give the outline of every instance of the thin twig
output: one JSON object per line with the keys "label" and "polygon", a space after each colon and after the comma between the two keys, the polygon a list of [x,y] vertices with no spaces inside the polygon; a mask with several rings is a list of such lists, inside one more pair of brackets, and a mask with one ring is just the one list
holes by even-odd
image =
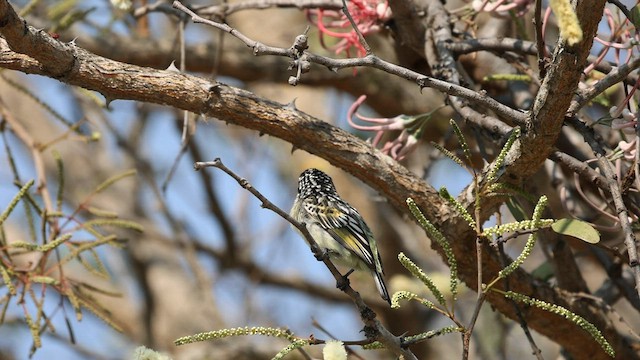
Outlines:
{"label": "thin twig", "polygon": [[[328,329],[324,328],[316,319],[312,317],[312,325],[324,333],[329,337],[333,339],[336,339],[337,337],[331,333]],[[345,350],[347,351],[348,355],[350,355],[361,360],[366,360],[363,358],[351,348],[350,344],[346,344],[349,342],[342,342],[345,346]]]}
{"label": "thin twig", "polygon": [[542,31],[542,22],[541,18],[542,6],[542,0],[536,0],[534,22],[536,38],[538,60],[539,76],[540,81],[545,78],[546,72],[546,51],[544,39],[544,35]]}
{"label": "thin twig", "polygon": [[133,15],[135,18],[139,18],[149,14],[153,12],[160,12],[165,13],[169,15],[174,15],[180,17],[181,13],[168,4],[167,4],[165,0],[159,0],[154,3],[139,7],[134,10]]}
{"label": "thin twig", "polygon": [[[319,258],[324,258],[322,251],[308,231],[305,225],[292,218],[289,214],[278,207],[264,196],[245,179],[240,177],[222,163],[221,159],[217,158],[213,161],[209,162],[196,162],[193,167],[197,171],[207,167],[215,167],[221,170],[233,178],[242,187],[247,190],[258,199],[262,202],[261,207],[272,211],[290,223],[301,232],[311,248],[313,254]],[[336,275],[336,281],[343,276],[333,265],[331,261],[327,259],[323,259],[323,261],[330,269],[330,271]]]}
{"label": "thin twig", "polygon": [[[186,153],[188,144],[190,140],[189,127],[190,122],[189,119],[189,112],[185,110],[183,113],[183,122],[181,138],[181,146],[166,177],[161,186],[162,192],[165,193],[171,180],[177,169],[181,159]],[[178,39],[180,47],[180,73],[186,73],[186,40],[185,36],[186,20],[181,19],[178,24],[179,34]]]}
{"label": "thin twig", "polygon": [[[483,286],[483,263],[482,265],[483,247],[484,241],[488,240],[484,237],[479,235],[482,233],[481,216],[481,203],[480,205],[481,198],[480,194],[476,193],[476,198],[474,206],[474,214],[476,222],[476,232],[478,235],[476,239],[476,256],[477,278],[477,296],[476,305],[468,326],[466,326],[463,335],[463,359],[468,359],[469,354],[471,337],[481,309],[486,297],[486,292]],[[479,176],[474,173],[474,188],[479,190]]]}
{"label": "thin twig", "polygon": [[286,49],[268,46],[253,40],[234,28],[224,23],[221,23],[203,18],[198,15],[178,1],[173,1],[173,7],[189,15],[194,23],[201,23],[229,33],[240,40],[253,49],[255,55],[274,55],[290,57],[291,53]]}
{"label": "thin twig", "polygon": [[[343,276],[327,256],[324,256],[323,252],[309,232],[305,224],[299,222],[292,218],[289,214],[278,207],[264,196],[245,179],[240,177],[224,165],[221,160],[218,158],[210,162],[196,162],[194,165],[195,170],[200,170],[206,167],[215,167],[221,170],[230,176],[241,186],[261,201],[261,207],[272,211],[284,219],[300,231],[311,248],[314,255],[323,261],[334,277],[337,282],[344,281]],[[341,290],[350,297],[358,309],[361,319],[365,324],[366,333],[370,330],[374,333],[367,334],[370,340],[377,340],[384,344],[390,351],[399,356],[404,356],[405,359],[417,359],[413,353],[407,349],[401,346],[401,340],[389,332],[379,321],[375,319],[376,315],[374,311],[365,304],[360,294],[353,289],[350,285],[346,284]]]}
{"label": "thin twig", "polygon": [[[533,353],[538,360],[543,360],[542,354],[540,349],[535,342],[532,336],[524,316],[518,304],[514,300],[510,300],[513,306],[518,321],[529,343]],[[510,261],[504,250],[504,242],[507,240],[500,241],[500,238],[496,243],[497,250],[501,267],[506,268]],[[510,291],[510,286],[509,281],[506,277],[504,280],[504,287],[505,291]],[[502,223],[502,217],[499,211],[496,216],[498,225]],[[524,231],[520,232],[516,231],[512,236],[518,236],[515,234],[527,232],[529,231]],[[486,294],[483,289],[483,294]]]}
{"label": "thin twig", "polygon": [[638,259],[637,240],[630,221],[629,220],[629,213],[624,203],[617,178],[609,160],[604,156],[597,154],[599,166],[605,176],[609,178],[610,190],[611,195],[624,237],[624,242],[627,248],[629,259],[629,265],[633,271],[636,285],[636,289],[640,296],[640,264]]}
{"label": "thin twig", "polygon": [[640,67],[640,58],[636,58],[629,63],[615,67],[604,77],[592,86],[578,92],[576,97],[572,102],[568,110],[568,114],[571,116],[575,115],[577,111],[587,104],[591,100],[605,91],[612,86],[618,84],[625,79],[626,79],[629,74]]}
{"label": "thin twig", "polygon": [[[223,57],[223,51],[224,47],[225,35],[223,32],[219,32],[217,38],[217,42],[215,43],[214,58],[212,66],[211,78],[214,82],[217,77],[219,72]],[[229,5],[227,0],[223,0],[222,5],[226,7]],[[225,13],[221,18],[223,22],[226,22],[226,18],[227,14]]]}
{"label": "thin twig", "polygon": [[358,25],[353,19],[348,9],[347,3],[346,0],[342,0],[342,10],[345,15],[349,21],[354,31],[358,37],[358,39],[360,43],[363,47],[365,49],[366,55],[368,55],[372,54],[372,51],[360,30],[358,27]]}
{"label": "thin twig", "polygon": [[[231,220],[223,210],[217,191],[214,187],[215,179],[208,171],[199,172],[208,210],[217,220],[223,235],[226,248],[225,256],[218,259],[224,263],[230,263],[236,265],[237,255],[237,236],[236,231]],[[199,159],[203,158],[203,152],[196,138],[188,143],[190,155],[195,159]]]}
{"label": "thin twig", "polygon": [[626,6],[619,1],[617,0],[608,0],[606,1],[618,7],[628,20],[633,23],[633,17],[631,13]]}
{"label": "thin twig", "polygon": [[581,292],[579,293],[571,293],[567,295],[577,299],[587,299],[593,302],[594,304],[610,314],[626,327],[630,334],[638,341],[640,340],[640,334],[635,330],[633,325],[626,321],[622,315],[612,306],[606,302],[600,297],[596,296],[586,293]]}
{"label": "thin twig", "polygon": [[[537,345],[530,331],[525,318],[522,312],[518,303],[514,300],[510,300],[514,308],[519,324],[525,335],[529,343],[533,353],[538,360],[544,360],[542,353],[540,349]],[[498,250],[500,257],[500,261],[503,268],[507,267],[510,260],[509,259],[505,252],[503,243],[498,243]],[[504,279],[504,287],[505,291],[510,291],[510,285],[508,279]]]}
{"label": "thin twig", "polygon": [[264,9],[272,7],[283,8],[296,8],[300,10],[320,8],[325,9],[339,10],[341,7],[341,0],[248,0],[229,4],[225,3],[220,5],[214,5],[194,6],[193,9],[199,14],[203,16],[208,16],[213,15],[222,18],[239,11],[255,9]]}
{"label": "thin twig", "polygon": [[[31,152],[31,155],[34,162],[37,178],[38,180],[36,188],[40,193],[45,206],[46,211],[49,213],[55,213],[55,208],[49,190],[44,162],[40,148],[37,141],[32,137],[30,132],[18,121],[8,109],[2,99],[0,99],[0,113],[8,125],[10,129]],[[42,240],[46,241],[46,238]]]}
{"label": "thin twig", "polygon": [[595,170],[596,169],[591,168],[587,162],[581,161],[563,152],[556,151],[549,154],[549,159],[557,163],[565,166],[574,173],[587,182],[596,186],[604,190],[608,190],[608,186],[607,179]]}
{"label": "thin twig", "polygon": [[[453,96],[459,97],[491,110],[501,117],[509,119],[517,124],[524,125],[528,118],[525,113],[511,108],[490,97],[459,85],[427,76],[395,64],[386,61],[372,54],[359,58],[335,59],[304,51],[308,61],[325,66],[333,71],[345,68],[361,67],[372,67],[414,82],[421,88],[430,87]],[[237,30],[225,24],[202,18],[179,2],[174,0],[173,6],[191,16],[192,20],[197,23],[203,23],[229,33],[253,49],[254,55],[272,55],[290,57],[294,55],[291,49],[268,46],[251,39]]]}
{"label": "thin twig", "polygon": [[471,336],[478,319],[481,308],[486,299],[486,293],[483,287],[482,264],[482,255],[483,237],[477,237],[476,244],[477,268],[477,282],[477,298],[475,307],[471,318],[462,335],[463,341],[463,350],[462,359],[468,360],[469,356]]}
{"label": "thin twig", "polygon": [[609,189],[619,223],[624,236],[624,242],[627,249],[629,260],[629,265],[633,271],[636,290],[640,296],[640,264],[638,258],[637,241],[631,224],[629,220],[629,214],[622,198],[621,188],[614,170],[609,160],[605,155],[605,150],[596,139],[592,129],[585,127],[587,126],[575,118],[569,118],[570,123],[580,132],[588,143],[597,159],[600,168],[603,174],[608,179]]}
{"label": "thin twig", "polygon": [[[631,165],[633,170],[634,175],[634,179],[633,183],[635,184],[637,190],[640,190],[640,151],[638,151],[638,144],[640,144],[640,126],[636,126],[635,137],[636,149],[634,159]],[[623,188],[623,192],[625,191]]]}

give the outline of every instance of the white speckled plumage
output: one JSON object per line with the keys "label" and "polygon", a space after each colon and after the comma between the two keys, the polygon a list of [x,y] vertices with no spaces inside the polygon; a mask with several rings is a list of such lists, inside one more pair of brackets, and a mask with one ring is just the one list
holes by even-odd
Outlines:
{"label": "white speckled plumage", "polygon": [[371,231],[357,210],[340,198],[330,177],[322,171],[312,168],[304,171],[300,176],[298,184],[298,193],[290,213],[292,217],[301,223],[305,223],[309,232],[318,244],[330,257],[337,264],[345,266],[355,270],[370,271],[374,278],[379,292],[382,298],[390,302],[389,295],[383,277],[383,268],[375,239]]}

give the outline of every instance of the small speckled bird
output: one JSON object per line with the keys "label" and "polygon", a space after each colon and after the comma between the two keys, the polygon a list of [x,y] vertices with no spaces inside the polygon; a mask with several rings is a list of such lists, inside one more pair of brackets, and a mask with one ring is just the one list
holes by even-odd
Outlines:
{"label": "small speckled bird", "polygon": [[320,170],[312,168],[304,171],[299,178],[298,193],[291,210],[290,215],[299,222],[305,223],[309,232],[317,243],[337,264],[349,267],[354,270],[366,270],[371,272],[381,297],[390,304],[390,298],[383,277],[383,269],[376,242],[371,231],[357,210],[340,198],[330,177]]}

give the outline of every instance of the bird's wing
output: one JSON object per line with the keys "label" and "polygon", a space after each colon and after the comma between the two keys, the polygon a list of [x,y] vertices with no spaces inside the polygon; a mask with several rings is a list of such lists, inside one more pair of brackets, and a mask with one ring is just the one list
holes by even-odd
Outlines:
{"label": "bird's wing", "polygon": [[380,273],[383,273],[377,247],[371,231],[355,208],[342,200],[325,197],[307,198],[304,204],[309,214],[315,214],[315,219],[320,226],[332,236],[332,238],[361,259],[373,270]]}

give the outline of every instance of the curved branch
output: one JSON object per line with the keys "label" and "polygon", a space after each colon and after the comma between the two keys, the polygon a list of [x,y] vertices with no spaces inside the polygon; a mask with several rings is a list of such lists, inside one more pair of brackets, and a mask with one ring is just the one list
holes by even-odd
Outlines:
{"label": "curved branch", "polygon": [[[321,249],[309,232],[305,224],[299,222],[294,219],[286,212],[276,206],[264,196],[245,179],[236,174],[224,165],[219,158],[211,162],[196,162],[194,166],[195,170],[200,170],[206,167],[215,167],[223,171],[230,176],[242,187],[248,191],[255,197],[261,201],[261,207],[268,209],[272,211],[298,229],[303,235],[317,258],[322,260],[337,281],[345,281],[343,276],[327,256],[323,256]],[[376,315],[364,302],[361,296],[347,283],[341,290],[350,297],[358,310],[362,321],[374,334],[367,334],[367,336],[382,343],[391,351],[398,356],[407,359],[417,359],[411,351],[401,346],[401,337],[397,337],[391,333],[377,320],[375,319]]]}
{"label": "curved branch", "polygon": [[629,74],[637,69],[640,65],[640,58],[636,58],[628,64],[624,64],[612,69],[607,75],[592,86],[579,92],[577,97],[573,101],[569,109],[569,116],[573,116],[584,106],[591,100],[605,91],[612,86],[627,78]]}
{"label": "curved branch", "polygon": [[[472,103],[488,108],[500,116],[522,125],[526,119],[526,115],[503,104],[488,96],[466,88],[457,84],[430,77],[386,61],[372,54],[359,58],[334,59],[304,51],[304,55],[309,62],[323,65],[333,71],[345,68],[363,67],[371,67],[413,82],[421,88],[428,87],[466,100]],[[173,6],[183,11],[192,17],[194,22],[207,24],[222,31],[228,32],[244,43],[253,50],[254,55],[274,55],[295,58],[293,48],[286,49],[265,45],[249,38],[237,30],[225,24],[202,18],[187,8],[178,1],[174,1]]]}
{"label": "curved branch", "polygon": [[220,5],[206,5],[193,8],[199,15],[206,16],[216,16],[220,18],[223,18],[237,12],[252,9],[263,9],[272,7],[285,8],[296,8],[300,10],[313,8],[317,8],[338,10],[342,8],[342,2],[339,0],[306,0],[302,1],[296,0],[248,0],[235,3],[224,3]]}
{"label": "curved branch", "polygon": [[[476,283],[475,234],[457,214],[440,198],[435,190],[395,161],[374,149],[370,145],[340,129],[312,117],[292,107],[266,100],[244,90],[192,76],[129,65],[110,60],[91,54],[80,48],[74,48],[75,66],[60,79],[66,83],[101,92],[108,100],[123,99],[162,104],[212,117],[282,139],[296,147],[318,155],[354,175],[380,193],[399,210],[406,213],[405,198],[412,197],[430,221],[438,226],[452,242],[460,270],[461,279],[472,286]],[[595,323],[603,332],[621,358],[633,359],[637,356],[625,344],[624,338],[606,323],[604,314],[599,309],[589,309],[587,313],[578,310],[571,298],[547,285],[536,282],[529,274],[521,270],[514,273],[510,281],[511,290],[566,307]],[[572,322],[545,311],[530,308],[526,315],[530,327],[551,338],[579,358],[602,357],[603,353],[587,333],[578,330]],[[33,48],[24,47],[25,55],[12,52],[4,42],[0,42],[0,66],[28,73],[54,77],[59,76],[34,59]],[[515,318],[511,303],[503,297],[490,294],[487,299],[502,313]],[[496,274],[502,267],[497,256],[487,256],[483,261],[483,272],[489,276]],[[531,175],[536,169],[527,168],[516,178],[523,179]],[[6,34],[8,24],[0,30],[8,42],[19,41]],[[5,0],[0,2],[0,10],[8,11],[7,4]],[[66,56],[54,50],[48,57]],[[43,33],[37,33],[37,37],[49,37]],[[7,14],[0,12],[0,20]],[[488,247],[483,253],[490,254]]]}

